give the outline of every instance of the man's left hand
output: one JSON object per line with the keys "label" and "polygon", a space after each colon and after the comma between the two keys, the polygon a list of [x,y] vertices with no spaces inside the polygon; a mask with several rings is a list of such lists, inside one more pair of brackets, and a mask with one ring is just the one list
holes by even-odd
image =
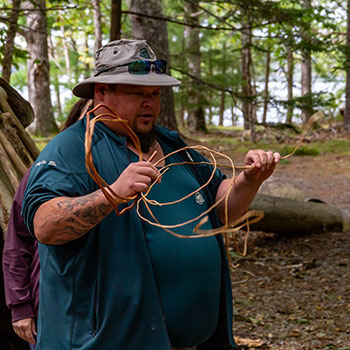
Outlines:
{"label": "man's left hand", "polygon": [[279,153],[268,152],[261,150],[252,150],[247,153],[245,160],[245,165],[252,166],[252,168],[244,170],[244,175],[247,181],[251,183],[261,184],[265,180],[270,177],[274,170],[278,162],[280,161],[281,157]]}

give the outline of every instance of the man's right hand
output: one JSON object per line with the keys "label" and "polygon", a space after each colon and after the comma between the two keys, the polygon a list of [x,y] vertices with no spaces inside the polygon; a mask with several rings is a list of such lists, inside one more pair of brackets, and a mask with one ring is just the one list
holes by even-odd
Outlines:
{"label": "man's right hand", "polygon": [[[158,170],[151,162],[145,161],[131,163],[122,173],[118,178],[110,187],[120,196],[125,197],[131,197],[140,192],[146,191],[153,181],[154,181],[158,178],[160,174]],[[160,177],[158,181],[160,183]]]}
{"label": "man's right hand", "polygon": [[33,318],[25,318],[12,323],[13,327],[14,330],[17,335],[28,342],[34,345],[36,344],[34,336],[37,336],[35,322]]}

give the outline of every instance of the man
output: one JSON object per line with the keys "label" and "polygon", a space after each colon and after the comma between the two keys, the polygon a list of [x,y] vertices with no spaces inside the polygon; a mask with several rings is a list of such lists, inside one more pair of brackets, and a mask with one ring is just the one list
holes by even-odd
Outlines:
{"label": "man", "polygon": [[[38,349],[148,350],[195,349],[202,350],[235,349],[232,333],[232,300],[230,278],[221,237],[208,237],[201,239],[183,239],[175,237],[141,219],[134,208],[119,216],[89,175],[85,166],[85,151],[84,147],[86,124],[85,118],[54,138],[40,155],[31,173],[23,205],[23,215],[30,230],[38,240],[41,266],[40,303],[38,331]],[[179,81],[165,74],[165,62],[158,60],[149,45],[143,40],[119,40],[105,45],[96,53],[96,67],[93,77],[86,79],[72,90],[76,96],[94,99],[96,116],[113,110],[116,115],[125,120],[140,139],[144,160],[140,162],[135,148],[121,123],[107,121],[96,123],[92,141],[92,156],[95,168],[120,199],[120,209],[128,205],[123,198],[128,198],[147,190],[151,183],[158,180],[149,195],[159,202],[168,202],[192,192],[206,182],[212,172],[209,165],[177,165],[158,181],[159,169],[147,160],[157,151],[153,162],[185,145],[176,133],[156,126],[160,105],[160,86],[177,86]],[[230,220],[236,218],[246,211],[261,183],[271,175],[280,155],[252,150],[247,155],[245,163],[254,167],[246,170],[237,177],[229,199]],[[174,224],[197,216],[225,194],[231,182],[217,170],[210,184],[197,195],[173,206],[156,207],[153,212],[162,224]],[[205,159],[193,150],[174,154],[162,163],[200,162]],[[204,228],[209,229],[220,225],[219,218],[224,222],[225,207],[223,203],[210,215],[210,220]],[[191,224],[176,230],[180,234],[190,235],[196,224]],[[145,207],[141,207],[142,214],[148,215]]]}
{"label": "man", "polygon": [[[35,350],[36,322],[38,314],[39,292],[39,275],[40,269],[37,242],[29,233],[21,215],[22,202],[30,171],[30,168],[23,177],[15,194],[12,206],[4,245],[2,262],[6,303],[11,312],[13,329],[17,335],[28,342],[30,349]],[[63,130],[74,124],[79,119],[84,116],[86,111],[89,106],[90,100],[83,99],[79,99],[72,108],[64,124]]]}

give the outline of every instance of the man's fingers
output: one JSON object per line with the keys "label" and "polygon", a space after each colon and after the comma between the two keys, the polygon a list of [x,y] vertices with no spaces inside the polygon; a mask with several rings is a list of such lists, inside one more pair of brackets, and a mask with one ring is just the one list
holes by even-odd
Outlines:
{"label": "man's fingers", "polygon": [[277,163],[280,161],[281,157],[281,156],[278,152],[274,152],[276,153],[273,153],[274,158],[274,162]]}
{"label": "man's fingers", "polygon": [[31,327],[30,329],[26,329],[25,336],[26,338],[25,339],[30,343],[34,345],[35,344],[35,340]]}

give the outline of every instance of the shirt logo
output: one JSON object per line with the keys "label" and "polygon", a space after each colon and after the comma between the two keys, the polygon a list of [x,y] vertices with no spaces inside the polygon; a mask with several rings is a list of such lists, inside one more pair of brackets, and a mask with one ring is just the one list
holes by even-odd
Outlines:
{"label": "shirt logo", "polygon": [[39,166],[47,164],[53,166],[57,166],[56,162],[52,160],[51,159],[48,163],[46,160],[44,160],[37,162],[35,165],[35,167],[39,167]]}
{"label": "shirt logo", "polygon": [[47,164],[46,160],[43,160],[38,162],[34,165],[37,167],[38,167],[44,164]]}
{"label": "shirt logo", "polygon": [[198,192],[195,194],[196,202],[197,204],[202,205],[204,204],[205,200],[203,196],[200,192]]}

